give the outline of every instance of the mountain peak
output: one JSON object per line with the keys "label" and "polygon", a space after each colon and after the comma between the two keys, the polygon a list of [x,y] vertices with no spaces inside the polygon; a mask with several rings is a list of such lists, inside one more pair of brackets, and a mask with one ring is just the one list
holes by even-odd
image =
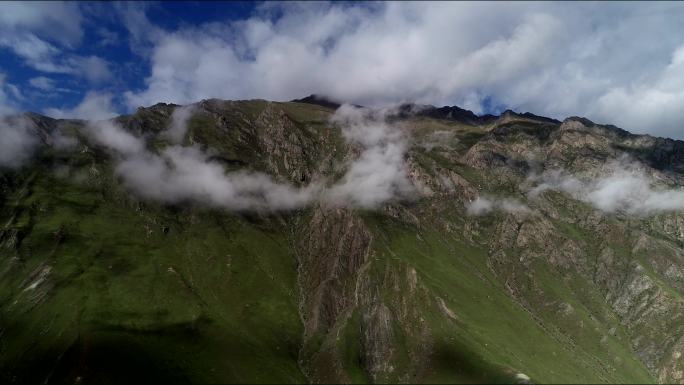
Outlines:
{"label": "mountain peak", "polygon": [[312,94],[308,96],[300,99],[294,99],[289,102],[303,103],[317,105],[328,108],[335,109],[339,108],[342,104],[329,98],[329,97],[317,94]]}

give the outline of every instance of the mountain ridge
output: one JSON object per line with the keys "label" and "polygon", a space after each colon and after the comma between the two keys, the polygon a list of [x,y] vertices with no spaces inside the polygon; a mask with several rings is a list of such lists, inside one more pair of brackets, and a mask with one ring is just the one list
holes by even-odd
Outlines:
{"label": "mountain ridge", "polygon": [[411,105],[383,111],[297,102],[207,100],[184,106],[158,104],[103,122],[39,119],[34,128],[44,143],[22,167],[0,170],[0,378],[9,383],[48,382],[154,382],[155,375],[174,383],[277,382],[430,382],[681,382],[683,368],[677,356],[684,348],[684,250],[681,187],[684,183],[684,152],[679,141],[632,134],[571,116],[562,122],[529,114],[506,113],[481,120],[455,106],[416,114]]}

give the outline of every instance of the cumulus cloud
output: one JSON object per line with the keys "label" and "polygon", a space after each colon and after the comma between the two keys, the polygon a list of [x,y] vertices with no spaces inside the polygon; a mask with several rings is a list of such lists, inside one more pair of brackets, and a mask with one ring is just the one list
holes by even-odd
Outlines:
{"label": "cumulus cloud", "polygon": [[[187,27],[171,32],[155,28],[151,43],[151,72],[143,89],[127,93],[126,98],[130,107],[165,102],[186,103],[209,97],[232,99],[259,98],[286,100],[315,92],[325,94],[336,99],[368,105],[379,105],[407,100],[435,104],[461,104],[480,113],[488,103],[560,118],[572,115],[583,115],[598,121],[616,122],[630,130],[682,137],[680,121],[684,121],[684,109],[679,108],[682,91],[680,22],[684,17],[684,5],[673,3],[494,3],[478,2],[431,3],[389,2],[356,4],[290,3],[262,7],[249,19],[222,25],[216,23]],[[150,28],[143,12],[139,11],[126,22],[135,36]]]}
{"label": "cumulus cloud", "polygon": [[555,190],[567,193],[575,198],[591,204],[598,209],[608,213],[621,212],[640,215],[649,215],[663,212],[684,210],[684,190],[678,188],[674,189],[657,184],[655,179],[650,176],[645,166],[624,157],[616,161],[608,163],[601,175],[591,178],[580,179],[562,170],[554,170],[529,178],[537,185],[529,191],[529,197],[534,198],[546,190]]}
{"label": "cumulus cloud", "polygon": [[390,126],[386,121],[386,115],[390,114],[391,110],[374,110],[359,108],[349,105],[343,105],[336,111],[331,120],[334,124],[339,124],[346,139],[353,144],[360,144],[363,148],[359,157],[352,162],[343,178],[329,189],[326,193],[326,200],[335,205],[347,205],[368,208],[373,208],[393,199],[411,197],[417,190],[409,179],[407,167],[405,160],[406,145],[399,130]]}
{"label": "cumulus cloud", "polygon": [[466,205],[466,211],[468,215],[477,216],[484,215],[492,211],[497,210],[513,214],[527,214],[531,212],[530,208],[517,200],[510,198],[499,198],[483,196],[479,196],[474,200]]}
{"label": "cumulus cloud", "polygon": [[101,93],[94,91],[89,91],[78,105],[72,108],[58,109],[60,108],[49,108],[44,110],[45,114],[58,119],[66,118],[81,119],[95,120],[112,118],[117,115],[115,108],[112,101],[113,95],[110,93]]}

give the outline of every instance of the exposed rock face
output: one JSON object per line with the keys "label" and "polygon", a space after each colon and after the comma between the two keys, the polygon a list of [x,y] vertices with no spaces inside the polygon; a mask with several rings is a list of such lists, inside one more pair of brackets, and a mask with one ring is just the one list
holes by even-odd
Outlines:
{"label": "exposed rock face", "polygon": [[317,151],[313,140],[307,137],[304,131],[298,127],[287,115],[284,110],[276,108],[270,102],[255,120],[254,126],[257,131],[255,136],[259,143],[259,152],[267,155],[267,165],[269,173],[276,175],[284,175],[291,181],[298,184],[310,181],[312,176],[311,166],[315,162],[313,157]]}
{"label": "exposed rock face", "polygon": [[[299,278],[302,317],[304,324],[304,347],[303,354],[306,361],[314,361],[315,365],[306,371],[314,382],[325,382],[345,378],[334,340],[344,327],[359,301],[361,281],[367,278],[361,274],[360,270],[367,261],[370,253],[371,234],[360,219],[352,212],[342,209],[338,209],[330,211],[319,208],[313,214],[309,223],[304,226],[298,241]],[[315,337],[324,338],[320,346],[311,346]],[[320,372],[319,367],[331,372]],[[327,344],[326,339],[334,341]]]}

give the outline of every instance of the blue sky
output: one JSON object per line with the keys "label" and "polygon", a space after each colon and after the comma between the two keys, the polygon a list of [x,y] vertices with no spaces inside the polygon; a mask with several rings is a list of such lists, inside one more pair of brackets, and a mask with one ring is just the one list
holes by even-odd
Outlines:
{"label": "blue sky", "polygon": [[57,117],[106,118],[159,102],[190,103],[206,98],[287,100],[317,93],[360,104],[377,105],[404,102],[461,106],[482,114],[507,108],[559,118],[580,114],[596,121],[615,124],[634,132],[682,138],[684,129],[684,4],[652,2],[567,3],[538,2],[342,3],[312,2],[298,3],[204,2],[128,3],[0,2],[0,113],[30,110]]}
{"label": "blue sky", "polygon": [[[17,106],[20,110],[42,111],[49,108],[67,108],[78,104],[89,90],[93,89],[118,94],[130,89],[138,89],[144,87],[144,80],[150,69],[150,63],[144,59],[144,53],[138,52],[130,42],[131,36],[127,27],[121,20],[121,16],[125,11],[126,4],[116,5],[104,3],[82,3],[69,5],[81,12],[82,41],[72,47],[60,47],[67,54],[88,57],[95,56],[107,62],[110,75],[101,80],[89,82],[71,74],[47,72],[36,69],[15,53],[11,47],[0,47],[0,73],[4,73],[7,81],[22,90],[23,98],[14,98]],[[169,2],[165,3],[127,4],[136,10],[144,13],[151,23],[168,30],[176,30],[184,26],[215,22],[222,23],[248,18],[256,6],[255,2],[215,2],[207,4],[195,1],[193,2]],[[47,78],[52,85],[50,92],[31,85],[31,79]],[[44,33],[40,38],[59,46],[59,41],[55,42],[50,33]],[[46,4],[23,4],[29,7],[40,7]],[[121,111],[125,113],[125,106],[118,106]],[[0,9],[8,4],[0,4]]]}

